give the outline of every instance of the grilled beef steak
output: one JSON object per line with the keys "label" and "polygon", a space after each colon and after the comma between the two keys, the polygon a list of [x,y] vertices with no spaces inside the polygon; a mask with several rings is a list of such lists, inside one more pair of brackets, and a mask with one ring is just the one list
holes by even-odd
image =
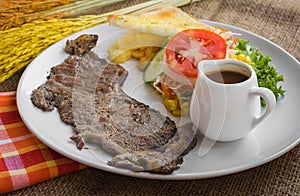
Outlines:
{"label": "grilled beef steak", "polygon": [[84,34],[73,40],[67,40],[66,46],[65,48],[65,52],[72,55],[72,54],[77,55],[82,55],[90,50],[95,47],[98,39],[98,35],[90,35]]}
{"label": "grilled beef steak", "polygon": [[112,166],[130,169],[134,171],[149,171],[159,173],[170,173],[179,168],[179,164],[183,162],[182,156],[186,154],[195,146],[196,142],[195,135],[190,126],[188,125],[177,128],[174,122],[148,106],[135,100],[124,93],[121,87],[127,76],[128,72],[120,65],[108,62],[100,58],[90,50],[95,41],[95,35],[84,35],[73,41],[68,41],[66,48],[72,54],[62,63],[52,68],[47,81],[43,84],[33,91],[31,99],[33,104],[39,108],[46,111],[51,111],[56,107],[62,120],[73,127],[75,134],[70,138],[76,142],[79,149],[82,149],[86,143],[94,143],[99,144],[102,148],[113,156],[112,160],[107,163]]}

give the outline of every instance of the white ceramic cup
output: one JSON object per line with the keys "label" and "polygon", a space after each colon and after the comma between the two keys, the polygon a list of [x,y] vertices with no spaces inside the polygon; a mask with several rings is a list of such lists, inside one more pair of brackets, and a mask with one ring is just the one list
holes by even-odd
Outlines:
{"label": "white ceramic cup", "polygon": [[[255,72],[251,66],[240,61],[234,60],[206,60],[200,62],[198,65],[198,76],[191,100],[190,113],[191,120],[195,127],[197,127],[203,135],[212,140],[219,141],[233,141],[243,138],[249,134],[253,128],[268,117],[271,112],[275,109],[276,102],[274,94],[267,88],[258,87],[257,77]],[[217,70],[228,70],[245,73],[249,78],[241,82],[230,84],[221,83],[214,81],[206,75]],[[261,115],[261,109],[260,96],[266,101],[266,111]]]}

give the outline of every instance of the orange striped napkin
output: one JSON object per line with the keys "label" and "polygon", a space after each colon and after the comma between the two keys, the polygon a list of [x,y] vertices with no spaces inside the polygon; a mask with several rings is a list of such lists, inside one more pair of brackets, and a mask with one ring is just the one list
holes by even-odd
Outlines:
{"label": "orange striped napkin", "polygon": [[71,160],[52,150],[42,143],[34,136],[32,134],[25,125],[19,115],[16,104],[16,96],[15,92],[5,92],[0,94],[0,194],[3,193],[8,192],[29,186],[63,174],[78,170],[86,167],[86,166]]}

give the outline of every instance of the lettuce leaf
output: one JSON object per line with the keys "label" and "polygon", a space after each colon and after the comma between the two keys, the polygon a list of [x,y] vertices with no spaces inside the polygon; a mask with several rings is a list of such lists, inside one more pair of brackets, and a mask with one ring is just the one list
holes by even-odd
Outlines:
{"label": "lettuce leaf", "polygon": [[[273,60],[269,56],[265,56],[255,47],[251,46],[248,42],[248,41],[242,39],[238,39],[238,42],[234,50],[236,50],[236,55],[243,54],[247,56],[251,59],[251,65],[254,69],[256,73],[258,81],[258,86],[263,87],[270,89],[274,94],[276,99],[276,102],[280,96],[284,96],[284,95],[286,91],[283,89],[282,84],[284,82],[284,78],[283,75],[278,74],[278,73],[274,65],[273,65],[269,63]],[[262,98],[262,106],[265,106],[265,102]]]}

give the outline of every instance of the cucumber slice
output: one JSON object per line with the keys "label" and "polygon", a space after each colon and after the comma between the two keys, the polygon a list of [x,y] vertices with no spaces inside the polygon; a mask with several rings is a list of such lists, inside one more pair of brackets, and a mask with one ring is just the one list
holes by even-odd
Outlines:
{"label": "cucumber slice", "polygon": [[158,76],[160,76],[163,72],[163,62],[165,50],[163,47],[153,58],[147,67],[144,73],[144,81],[147,82],[154,82]]}

